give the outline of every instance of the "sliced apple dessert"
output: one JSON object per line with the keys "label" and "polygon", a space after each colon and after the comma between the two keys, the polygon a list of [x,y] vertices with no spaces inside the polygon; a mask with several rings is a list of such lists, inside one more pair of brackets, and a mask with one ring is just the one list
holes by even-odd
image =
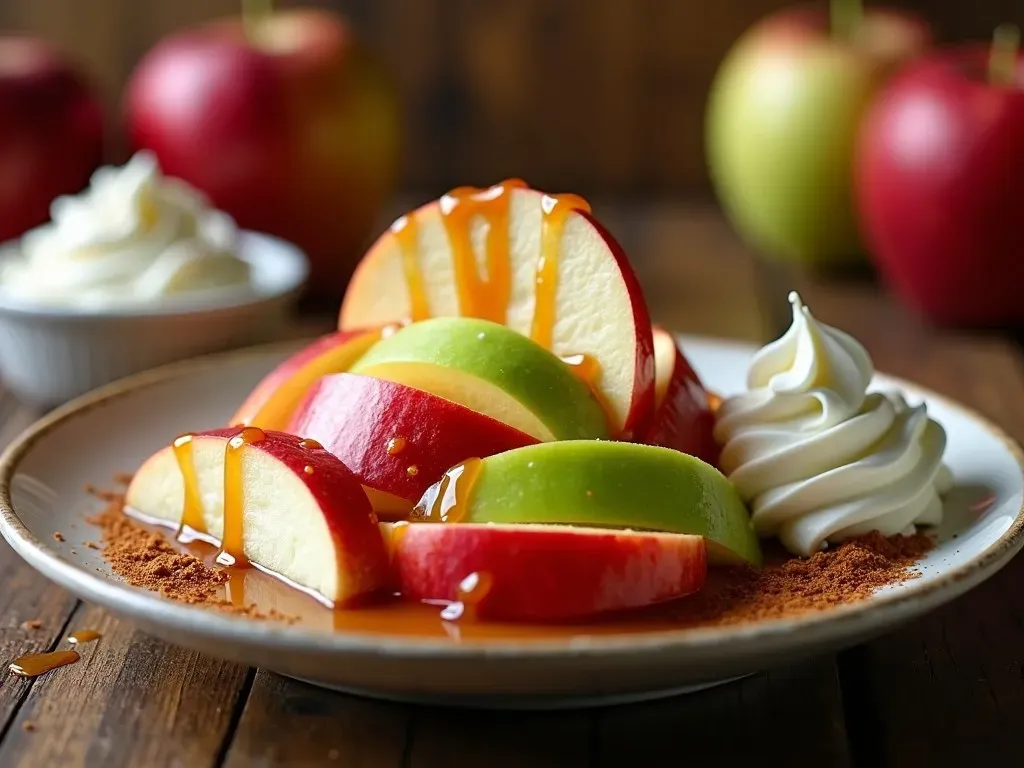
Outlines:
{"label": "sliced apple dessert", "polygon": [[578,364],[608,412],[612,436],[629,438],[646,430],[652,416],[654,399],[654,369],[651,325],[641,287],[621,246],[593,216],[586,201],[574,195],[548,195],[513,179],[486,189],[461,187],[401,218],[369,249],[350,281],[340,314],[339,329],[344,330],[447,316],[473,317],[505,325],[562,358]]}
{"label": "sliced apple dessert", "polygon": [[383,589],[391,582],[388,555],[369,501],[357,479],[340,460],[314,442],[285,433],[249,427],[220,429],[183,436],[148,459],[136,473],[126,492],[126,506],[150,519],[191,531],[220,545],[219,562],[230,565],[254,564],[341,606]]}

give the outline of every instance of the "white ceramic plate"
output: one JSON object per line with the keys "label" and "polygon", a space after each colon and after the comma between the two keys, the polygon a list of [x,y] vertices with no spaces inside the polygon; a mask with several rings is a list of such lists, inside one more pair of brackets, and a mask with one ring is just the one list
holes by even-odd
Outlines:
{"label": "white ceramic plate", "polygon": [[[450,638],[424,639],[363,635],[233,617],[168,601],[150,592],[126,586],[110,574],[99,553],[80,544],[97,535],[82,519],[99,504],[83,492],[85,484],[107,484],[116,473],[134,470],[144,458],[181,432],[222,425],[258,379],[298,345],[289,344],[247,350],[166,367],[107,386],[52,413],[21,436],[0,459],[0,529],[18,553],[45,575],[77,595],[132,620],[154,635],[210,654],[333,687],[393,699],[510,707],[570,706],[649,698],[704,686],[820,652],[833,651],[887,631],[954,598],[996,573],[1024,544],[1024,458],[1019,447],[998,428],[968,409],[907,383],[879,375],[877,385],[902,387],[910,400],[926,398],[931,414],[947,429],[949,442],[946,458],[956,481],[939,534],[941,543],[922,563],[922,578],[882,590],[868,601],[798,618],[740,626],[626,635],[582,635],[556,641],[466,643]],[[728,342],[683,336],[684,348],[707,385],[725,395],[741,390],[752,348]],[[59,529],[68,540],[57,544],[51,535]],[[988,496],[991,502],[979,509],[977,501]]]}

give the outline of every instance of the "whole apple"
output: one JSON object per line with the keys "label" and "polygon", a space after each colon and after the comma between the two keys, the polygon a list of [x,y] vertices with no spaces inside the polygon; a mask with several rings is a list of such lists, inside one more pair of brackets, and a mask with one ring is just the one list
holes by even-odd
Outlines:
{"label": "whole apple", "polygon": [[30,37],[0,36],[0,241],[7,241],[48,220],[50,203],[58,196],[78,192],[87,186],[91,173],[102,163],[104,147],[102,110],[87,80],[56,50],[44,41]]}
{"label": "whole apple", "polygon": [[310,292],[318,296],[338,298],[395,184],[399,157],[399,106],[394,86],[374,57],[360,44],[342,16],[324,9],[297,9],[272,13],[255,25],[244,24],[242,17],[223,19],[174,35],[157,44],[141,61],[128,82],[125,107],[130,139],[134,147],[154,150],[166,174],[180,177],[206,192],[216,206],[234,216],[241,226],[277,235],[300,246],[311,259]]}
{"label": "whole apple", "polygon": [[806,265],[828,265],[863,258],[852,199],[852,161],[860,118],[878,88],[896,65],[922,51],[932,39],[926,23],[913,15],[881,8],[868,8],[850,33],[842,35],[832,32],[828,13],[813,9],[786,10],[763,20],[744,34],[729,53],[713,83],[707,114],[706,137],[709,170],[717,195],[736,229],[758,252],[769,258]]}
{"label": "whole apple", "polygon": [[986,82],[987,47],[967,44],[937,52],[908,68],[886,88],[869,114],[860,140],[856,174],[859,210],[867,241],[885,279],[908,304],[935,323],[990,325],[1024,320],[1021,287],[1024,283],[1024,239],[1021,235],[1024,212],[1024,59],[1016,57],[1016,82],[1005,86]]}

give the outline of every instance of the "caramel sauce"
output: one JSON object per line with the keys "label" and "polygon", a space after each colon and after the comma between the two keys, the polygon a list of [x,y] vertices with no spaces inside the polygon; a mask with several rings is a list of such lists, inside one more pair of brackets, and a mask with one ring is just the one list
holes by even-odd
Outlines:
{"label": "caramel sauce", "polygon": [[323,447],[318,441],[308,438],[304,438],[299,441],[298,446],[305,450],[310,450],[323,449]]}
{"label": "caramel sauce", "polygon": [[399,217],[391,227],[401,250],[404,275],[409,295],[410,307],[410,321],[415,322],[429,318],[430,312],[421,268],[418,257],[418,229],[415,218],[415,214]]}
{"label": "caramel sauce", "polygon": [[198,480],[194,462],[193,447],[193,436],[185,433],[174,440],[172,447],[183,482],[183,513],[177,534],[179,538],[188,536],[189,530],[199,533],[207,533],[206,529],[201,496],[199,491]]}
{"label": "caramel sauce", "polygon": [[314,469],[313,467],[309,465],[305,465],[303,469],[303,470],[305,474],[310,475],[314,474]]}
{"label": "caramel sauce", "polygon": [[598,383],[602,374],[602,370],[599,362],[593,356],[585,354],[577,354],[568,356],[561,358],[570,368],[574,375],[588,385],[592,390],[596,391]]}
{"label": "caramel sauce", "polygon": [[456,621],[461,619],[472,620],[476,619],[476,610],[493,588],[493,575],[485,571],[471,573],[462,580],[458,586],[456,600],[441,611],[440,617],[447,621]]}
{"label": "caramel sauce", "polygon": [[224,460],[224,506],[223,533],[220,551],[215,559],[220,564],[244,567],[248,562],[244,554],[243,533],[244,496],[241,451],[245,446],[258,443],[265,439],[265,434],[261,429],[254,427],[245,427],[227,442]]}
{"label": "caramel sauce", "polygon": [[74,650],[26,654],[14,660],[9,666],[9,670],[14,674],[25,677],[34,677],[76,662],[80,660],[80,654]]}
{"label": "caramel sauce", "polygon": [[407,467],[407,475],[411,477],[416,477],[419,473],[419,466],[414,464]]}
{"label": "caramel sauce", "polygon": [[[504,323],[511,292],[511,276],[509,252],[509,211],[512,190],[528,187],[521,179],[509,179],[487,189],[460,187],[452,190],[441,198],[439,208],[451,248],[459,311],[462,316],[473,317]],[[485,251],[486,278],[480,274],[471,239],[471,223],[476,216],[483,217],[487,224]]]}
{"label": "caramel sauce", "polygon": [[389,456],[395,456],[401,453],[407,447],[407,439],[403,437],[397,436],[390,439],[387,444],[386,451]]}
{"label": "caramel sauce", "polygon": [[101,638],[102,634],[96,630],[88,629],[84,629],[75,632],[67,637],[67,642],[75,646],[94,641]]}
{"label": "caramel sauce", "polygon": [[551,349],[556,315],[556,299],[558,275],[558,255],[565,224],[569,214],[574,211],[590,212],[589,202],[576,195],[563,194],[559,195],[545,195],[542,200],[543,216],[541,238],[541,254],[537,264],[535,280],[535,306],[530,335],[533,340],[547,349]]}
{"label": "caramel sauce", "polygon": [[438,483],[434,484],[425,492],[421,501],[412,511],[412,517],[420,522],[443,522],[452,523],[459,522],[465,515],[467,502],[473,486],[482,466],[482,461],[478,458],[470,458],[448,470]]}

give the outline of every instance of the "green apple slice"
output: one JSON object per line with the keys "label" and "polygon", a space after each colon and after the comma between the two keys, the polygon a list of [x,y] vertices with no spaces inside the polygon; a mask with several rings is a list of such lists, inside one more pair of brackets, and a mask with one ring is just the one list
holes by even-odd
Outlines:
{"label": "green apple slice", "polygon": [[537,523],[582,525],[703,535],[709,544],[709,555],[715,563],[747,562],[759,567],[763,556],[747,510],[734,487],[716,468],[694,457],[667,448],[612,441],[575,440],[541,444],[515,449],[453,468],[424,494],[414,513],[414,519],[469,523]]}
{"label": "green apple slice", "polygon": [[591,390],[561,359],[523,335],[501,324],[473,318],[441,317],[411,324],[377,343],[352,367],[352,372],[404,384],[453,401],[510,425],[542,441],[607,438],[609,433],[605,412]]}

